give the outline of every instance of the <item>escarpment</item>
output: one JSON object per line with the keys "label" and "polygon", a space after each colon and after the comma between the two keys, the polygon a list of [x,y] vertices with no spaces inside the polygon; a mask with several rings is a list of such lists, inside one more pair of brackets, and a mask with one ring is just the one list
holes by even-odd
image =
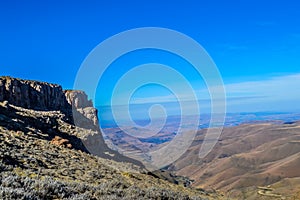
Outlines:
{"label": "escarpment", "polygon": [[[13,117],[18,116],[17,120],[24,121],[24,126],[32,127],[48,134],[50,139],[54,138],[56,136],[61,136],[61,129],[64,129],[63,133],[67,133],[66,137],[77,137],[81,140],[83,148],[79,148],[84,149],[90,153],[104,158],[108,158],[116,160],[129,162],[141,165],[141,163],[132,159],[123,156],[117,152],[109,149],[104,140],[99,125],[97,109],[93,107],[93,103],[83,91],[77,90],[63,90],[60,85],[36,81],[26,80],[19,79],[5,76],[6,77],[0,77],[0,101],[4,105],[8,105],[6,108],[7,113],[23,113],[24,116],[15,115],[6,117]],[[41,116],[41,118],[36,118],[37,114]],[[76,144],[70,144],[75,148],[76,148]],[[46,131],[44,127],[47,127]],[[72,139],[66,138],[72,141]]]}
{"label": "escarpment", "polygon": [[60,111],[64,113],[68,117],[72,120],[76,119],[75,120],[75,124],[78,126],[82,126],[87,127],[91,129],[97,129],[99,125],[98,124],[97,110],[93,107],[93,103],[88,98],[84,91],[74,90],[63,90],[60,85],[36,81],[24,80],[15,78],[7,77],[0,77],[0,101],[6,101],[10,104],[24,108],[29,109],[43,111]]}
{"label": "escarpment", "polygon": [[0,101],[8,101],[8,103],[24,108],[28,109],[39,110],[63,110],[68,107],[68,103],[65,96],[62,88],[60,85],[41,82],[35,81],[24,80],[8,77],[0,77]]}

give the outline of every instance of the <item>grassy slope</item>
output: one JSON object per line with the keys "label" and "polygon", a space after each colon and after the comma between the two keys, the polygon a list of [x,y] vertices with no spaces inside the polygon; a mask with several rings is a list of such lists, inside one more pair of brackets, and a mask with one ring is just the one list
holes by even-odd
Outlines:
{"label": "grassy slope", "polygon": [[[76,136],[82,134],[88,130],[79,129],[71,124],[63,120],[63,115],[58,112],[44,112],[32,111],[8,105],[0,104],[0,141],[1,145],[0,152],[0,199],[222,199],[223,197],[214,193],[209,194],[203,191],[188,189],[148,175],[146,170],[132,164],[117,162],[110,160],[101,158],[88,154],[81,142]],[[54,145],[50,142],[55,136],[59,136],[64,139],[68,140],[72,147],[58,146]]]}

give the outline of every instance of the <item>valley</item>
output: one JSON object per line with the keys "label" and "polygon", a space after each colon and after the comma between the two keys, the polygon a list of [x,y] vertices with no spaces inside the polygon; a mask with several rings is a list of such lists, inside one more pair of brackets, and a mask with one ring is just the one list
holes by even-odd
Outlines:
{"label": "valley", "polygon": [[[203,159],[199,159],[199,151],[205,136],[207,129],[205,128],[199,130],[192,144],[182,156],[172,164],[164,169],[170,171],[180,176],[187,177],[191,180],[191,186],[208,190],[218,190],[224,192],[230,197],[248,199],[261,199],[265,198],[276,199],[297,199],[300,193],[300,173],[299,169],[300,163],[300,128],[299,115],[297,114],[269,113],[263,114],[247,114],[237,115],[232,114],[227,117],[226,124],[222,134],[213,150]],[[118,148],[125,150],[126,155],[140,159],[144,159],[145,153],[162,146],[168,143],[174,136],[175,130],[170,127],[176,127],[174,123],[167,123],[161,132],[147,140],[135,138],[125,134],[121,131],[115,132],[117,128],[104,129],[106,142],[111,142],[117,151]]]}

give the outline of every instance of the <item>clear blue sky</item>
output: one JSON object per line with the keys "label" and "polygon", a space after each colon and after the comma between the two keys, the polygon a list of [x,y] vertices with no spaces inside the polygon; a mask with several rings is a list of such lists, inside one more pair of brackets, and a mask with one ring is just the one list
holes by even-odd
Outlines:
{"label": "clear blue sky", "polygon": [[[34,79],[61,84],[65,88],[72,88],[76,74],[83,60],[92,49],[102,41],[115,34],[132,28],[153,26],[173,29],[188,35],[200,43],[209,53],[219,68],[229,93],[229,98],[246,98],[252,95],[256,98],[265,96],[274,99],[274,94],[279,101],[271,106],[289,103],[298,102],[300,71],[300,4],[298,0],[276,1],[241,0],[223,1],[204,1],[150,0],[140,1],[136,0],[79,1],[20,1],[13,0],[0,2],[0,74],[29,79]],[[280,91],[269,90],[277,85],[283,86]],[[288,99],[282,99],[290,93],[292,97]],[[285,106],[284,109],[289,110],[294,108]],[[108,97],[103,96],[104,103]],[[263,105],[255,109],[260,110]],[[261,86],[266,86],[263,90]],[[282,92],[282,96],[277,95]],[[248,99],[252,103],[256,103]]]}

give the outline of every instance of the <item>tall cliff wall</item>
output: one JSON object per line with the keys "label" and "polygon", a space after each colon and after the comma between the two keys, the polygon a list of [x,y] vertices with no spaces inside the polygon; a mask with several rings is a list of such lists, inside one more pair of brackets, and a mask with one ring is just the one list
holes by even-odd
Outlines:
{"label": "tall cliff wall", "polygon": [[79,126],[92,129],[98,129],[99,124],[98,117],[97,109],[93,107],[93,105],[92,101],[88,99],[88,97],[85,93],[85,92],[78,90],[66,90],[65,89],[64,94],[68,103],[72,108],[73,110],[72,116],[73,116],[74,123],[78,126]]}
{"label": "tall cliff wall", "polygon": [[66,90],[64,91],[60,85],[36,81],[25,80],[8,77],[0,77],[0,102],[6,101],[10,104],[21,107],[34,110],[49,111],[61,111],[67,115],[77,126],[82,126],[85,128],[95,129],[99,129],[98,119],[97,114],[97,110],[93,106],[92,100],[88,100],[88,96],[83,91],[73,90]]}
{"label": "tall cliff wall", "polygon": [[0,101],[8,101],[8,103],[25,108],[37,110],[62,110],[68,108],[68,103],[64,94],[62,87],[56,84],[52,84],[41,82],[24,80],[8,77],[0,77]]}

